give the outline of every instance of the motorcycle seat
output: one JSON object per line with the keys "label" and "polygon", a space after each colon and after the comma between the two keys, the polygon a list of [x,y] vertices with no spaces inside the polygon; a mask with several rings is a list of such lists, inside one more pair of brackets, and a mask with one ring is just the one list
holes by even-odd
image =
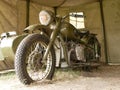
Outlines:
{"label": "motorcycle seat", "polygon": [[78,29],[79,33],[84,34],[88,34],[90,32],[86,29]]}
{"label": "motorcycle seat", "polygon": [[86,29],[76,29],[75,31],[75,35],[81,38],[86,35],[89,35],[89,31]]}

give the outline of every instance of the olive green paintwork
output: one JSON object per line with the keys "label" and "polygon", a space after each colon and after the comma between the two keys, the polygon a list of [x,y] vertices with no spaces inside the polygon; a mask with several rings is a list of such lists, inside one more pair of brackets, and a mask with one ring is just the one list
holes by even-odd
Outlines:
{"label": "olive green paintwork", "polygon": [[23,35],[15,36],[10,37],[6,37],[1,40],[0,47],[0,60],[7,60],[14,61],[14,58],[17,47],[21,41],[26,35],[27,34]]}
{"label": "olive green paintwork", "polygon": [[[26,33],[30,34],[30,33],[40,33],[41,32],[41,29],[43,34],[50,38],[50,35],[52,39],[54,35],[53,35],[53,33],[58,34],[59,33],[59,29],[58,30],[57,33],[56,33],[56,30],[53,31],[52,33],[51,29],[48,26],[40,25],[40,24],[34,24],[34,25],[31,25],[24,29],[24,32],[26,32]],[[54,39],[56,39],[56,41],[54,42],[55,43],[55,50],[57,45],[57,50],[54,51],[56,52],[56,59],[57,61],[56,61],[56,66],[59,67],[59,64],[61,64],[59,63],[60,62],[60,57],[59,56],[60,56],[60,51],[59,52],[60,48],[58,48],[59,47],[59,44],[57,43],[59,41],[54,37]],[[66,51],[63,52],[65,53],[65,57],[67,61],[67,52]],[[64,40],[62,40],[62,44],[63,46],[62,47],[64,47]],[[54,40],[49,40],[52,41],[51,45],[53,43]],[[64,50],[67,50],[64,48]],[[46,58],[46,56],[43,57]],[[59,23],[60,23],[60,20]],[[62,39],[62,37],[61,38]],[[50,48],[50,46],[49,47]],[[47,50],[48,51],[48,49]],[[60,27],[59,28],[60,28]],[[43,29],[43,30],[42,29]],[[38,32],[37,32],[38,31]],[[55,32],[54,32],[55,31]],[[52,35],[52,36],[51,35]],[[56,35],[55,36],[56,36]],[[46,53],[47,54],[47,53]],[[58,55],[58,56],[57,55]]]}
{"label": "olive green paintwork", "polygon": [[63,22],[62,25],[61,30],[60,31],[62,35],[64,38],[65,39],[72,40],[76,40],[77,38],[75,34],[76,28],[71,24],[67,22]]}
{"label": "olive green paintwork", "polygon": [[[62,35],[64,39],[76,40],[77,38],[75,34],[75,32],[76,28],[71,24],[67,22],[63,22],[60,28],[61,28],[60,31],[60,32]],[[39,30],[43,28],[44,28],[44,31],[42,32],[44,32],[49,36],[50,36],[52,31],[51,30],[48,26],[46,26],[38,24],[33,24],[35,25],[31,25],[24,29],[24,32],[31,33],[36,32],[34,31]],[[57,22],[59,22],[58,20]]]}
{"label": "olive green paintwork", "polygon": [[[50,37],[50,41],[47,47],[45,54],[44,53],[43,60],[45,60],[47,58],[48,53],[52,45],[53,45],[54,42],[55,41],[56,37],[58,34],[60,30],[59,28],[60,28],[61,22],[60,22],[61,19],[57,23],[55,31],[54,29]],[[35,24],[35,25],[28,26],[28,27],[24,29],[24,32],[26,32],[26,33],[34,33],[36,30],[39,30],[39,31],[42,30],[44,32],[44,34],[47,34],[47,36],[49,36],[48,34],[49,30],[51,29],[48,27],[47,26],[41,25],[40,24]],[[42,30],[43,29],[43,30]],[[48,30],[49,29],[49,30]],[[47,31],[46,31],[47,30]]]}
{"label": "olive green paintwork", "polygon": [[31,25],[25,28],[24,31],[24,32],[28,33],[32,33],[36,30],[38,30],[43,29],[43,28],[47,30],[51,28],[48,27],[43,25],[38,24],[35,24]]}
{"label": "olive green paintwork", "polygon": [[35,25],[31,25],[29,26],[24,29],[24,32],[29,33],[33,33],[33,31],[38,29],[42,26],[45,27],[45,26],[38,24],[33,24]]}
{"label": "olive green paintwork", "polygon": [[[36,33],[36,32],[38,29],[40,34],[41,29],[43,33],[44,31],[44,35],[45,33],[47,37],[48,35],[50,39],[50,41],[46,50],[45,55],[44,53],[44,58],[42,59],[46,59],[47,55],[49,51],[49,50],[53,44],[55,39],[56,39],[56,38],[58,34],[61,39],[63,38],[63,39],[76,40],[77,40],[77,38],[75,34],[76,28],[72,25],[69,23],[65,22],[61,22],[61,18],[58,18],[56,24],[57,22],[55,30],[52,30],[52,33],[48,33],[51,29],[47,26],[42,25],[38,24],[33,25],[29,26],[23,30],[25,31],[23,32],[30,33]],[[65,40],[62,40],[62,44],[63,42],[62,46],[64,49],[63,48],[65,56],[64,58],[66,59],[67,62],[68,60],[67,53],[69,53],[65,50],[64,41]]]}
{"label": "olive green paintwork", "polygon": [[50,37],[50,41],[46,49],[45,53],[43,57],[43,60],[47,60],[46,59],[51,48],[54,43],[55,39],[56,39],[57,35],[59,35],[60,30],[61,26],[61,22],[62,18],[59,18],[57,24],[56,22],[56,26],[55,31],[54,29]]}
{"label": "olive green paintwork", "polygon": [[6,60],[5,59],[1,50],[1,47],[0,50],[0,61],[2,60]]}
{"label": "olive green paintwork", "polygon": [[50,36],[52,32],[52,30],[47,26],[42,25],[38,24],[33,24],[35,25],[31,25],[24,29],[24,32],[29,34],[34,33],[40,33],[41,31],[44,32],[45,35],[50,37]]}

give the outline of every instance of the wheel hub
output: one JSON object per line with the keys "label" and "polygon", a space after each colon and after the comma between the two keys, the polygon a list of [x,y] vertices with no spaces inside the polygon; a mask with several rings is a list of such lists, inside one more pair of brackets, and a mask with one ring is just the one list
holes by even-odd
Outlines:
{"label": "wheel hub", "polygon": [[42,57],[43,56],[42,53],[34,51],[29,55],[29,60],[28,61],[30,68],[31,69],[35,71],[37,71],[43,66]]}

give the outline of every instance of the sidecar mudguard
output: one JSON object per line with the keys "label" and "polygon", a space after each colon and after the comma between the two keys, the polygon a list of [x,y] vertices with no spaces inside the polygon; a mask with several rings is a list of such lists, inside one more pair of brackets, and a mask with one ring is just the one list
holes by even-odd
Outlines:
{"label": "sidecar mudguard", "polygon": [[19,44],[22,40],[25,36],[26,38],[26,35],[16,35],[14,36],[10,36],[2,38],[2,40],[0,42],[0,70],[4,70],[14,68],[14,59],[16,50]]}

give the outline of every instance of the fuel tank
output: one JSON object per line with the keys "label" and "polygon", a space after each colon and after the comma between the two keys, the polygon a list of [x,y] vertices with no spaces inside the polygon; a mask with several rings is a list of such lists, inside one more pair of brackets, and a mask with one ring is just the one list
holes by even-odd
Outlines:
{"label": "fuel tank", "polygon": [[61,33],[64,39],[70,40],[74,40],[78,38],[77,37],[75,33],[77,29],[71,24],[67,22],[63,22],[61,26]]}

